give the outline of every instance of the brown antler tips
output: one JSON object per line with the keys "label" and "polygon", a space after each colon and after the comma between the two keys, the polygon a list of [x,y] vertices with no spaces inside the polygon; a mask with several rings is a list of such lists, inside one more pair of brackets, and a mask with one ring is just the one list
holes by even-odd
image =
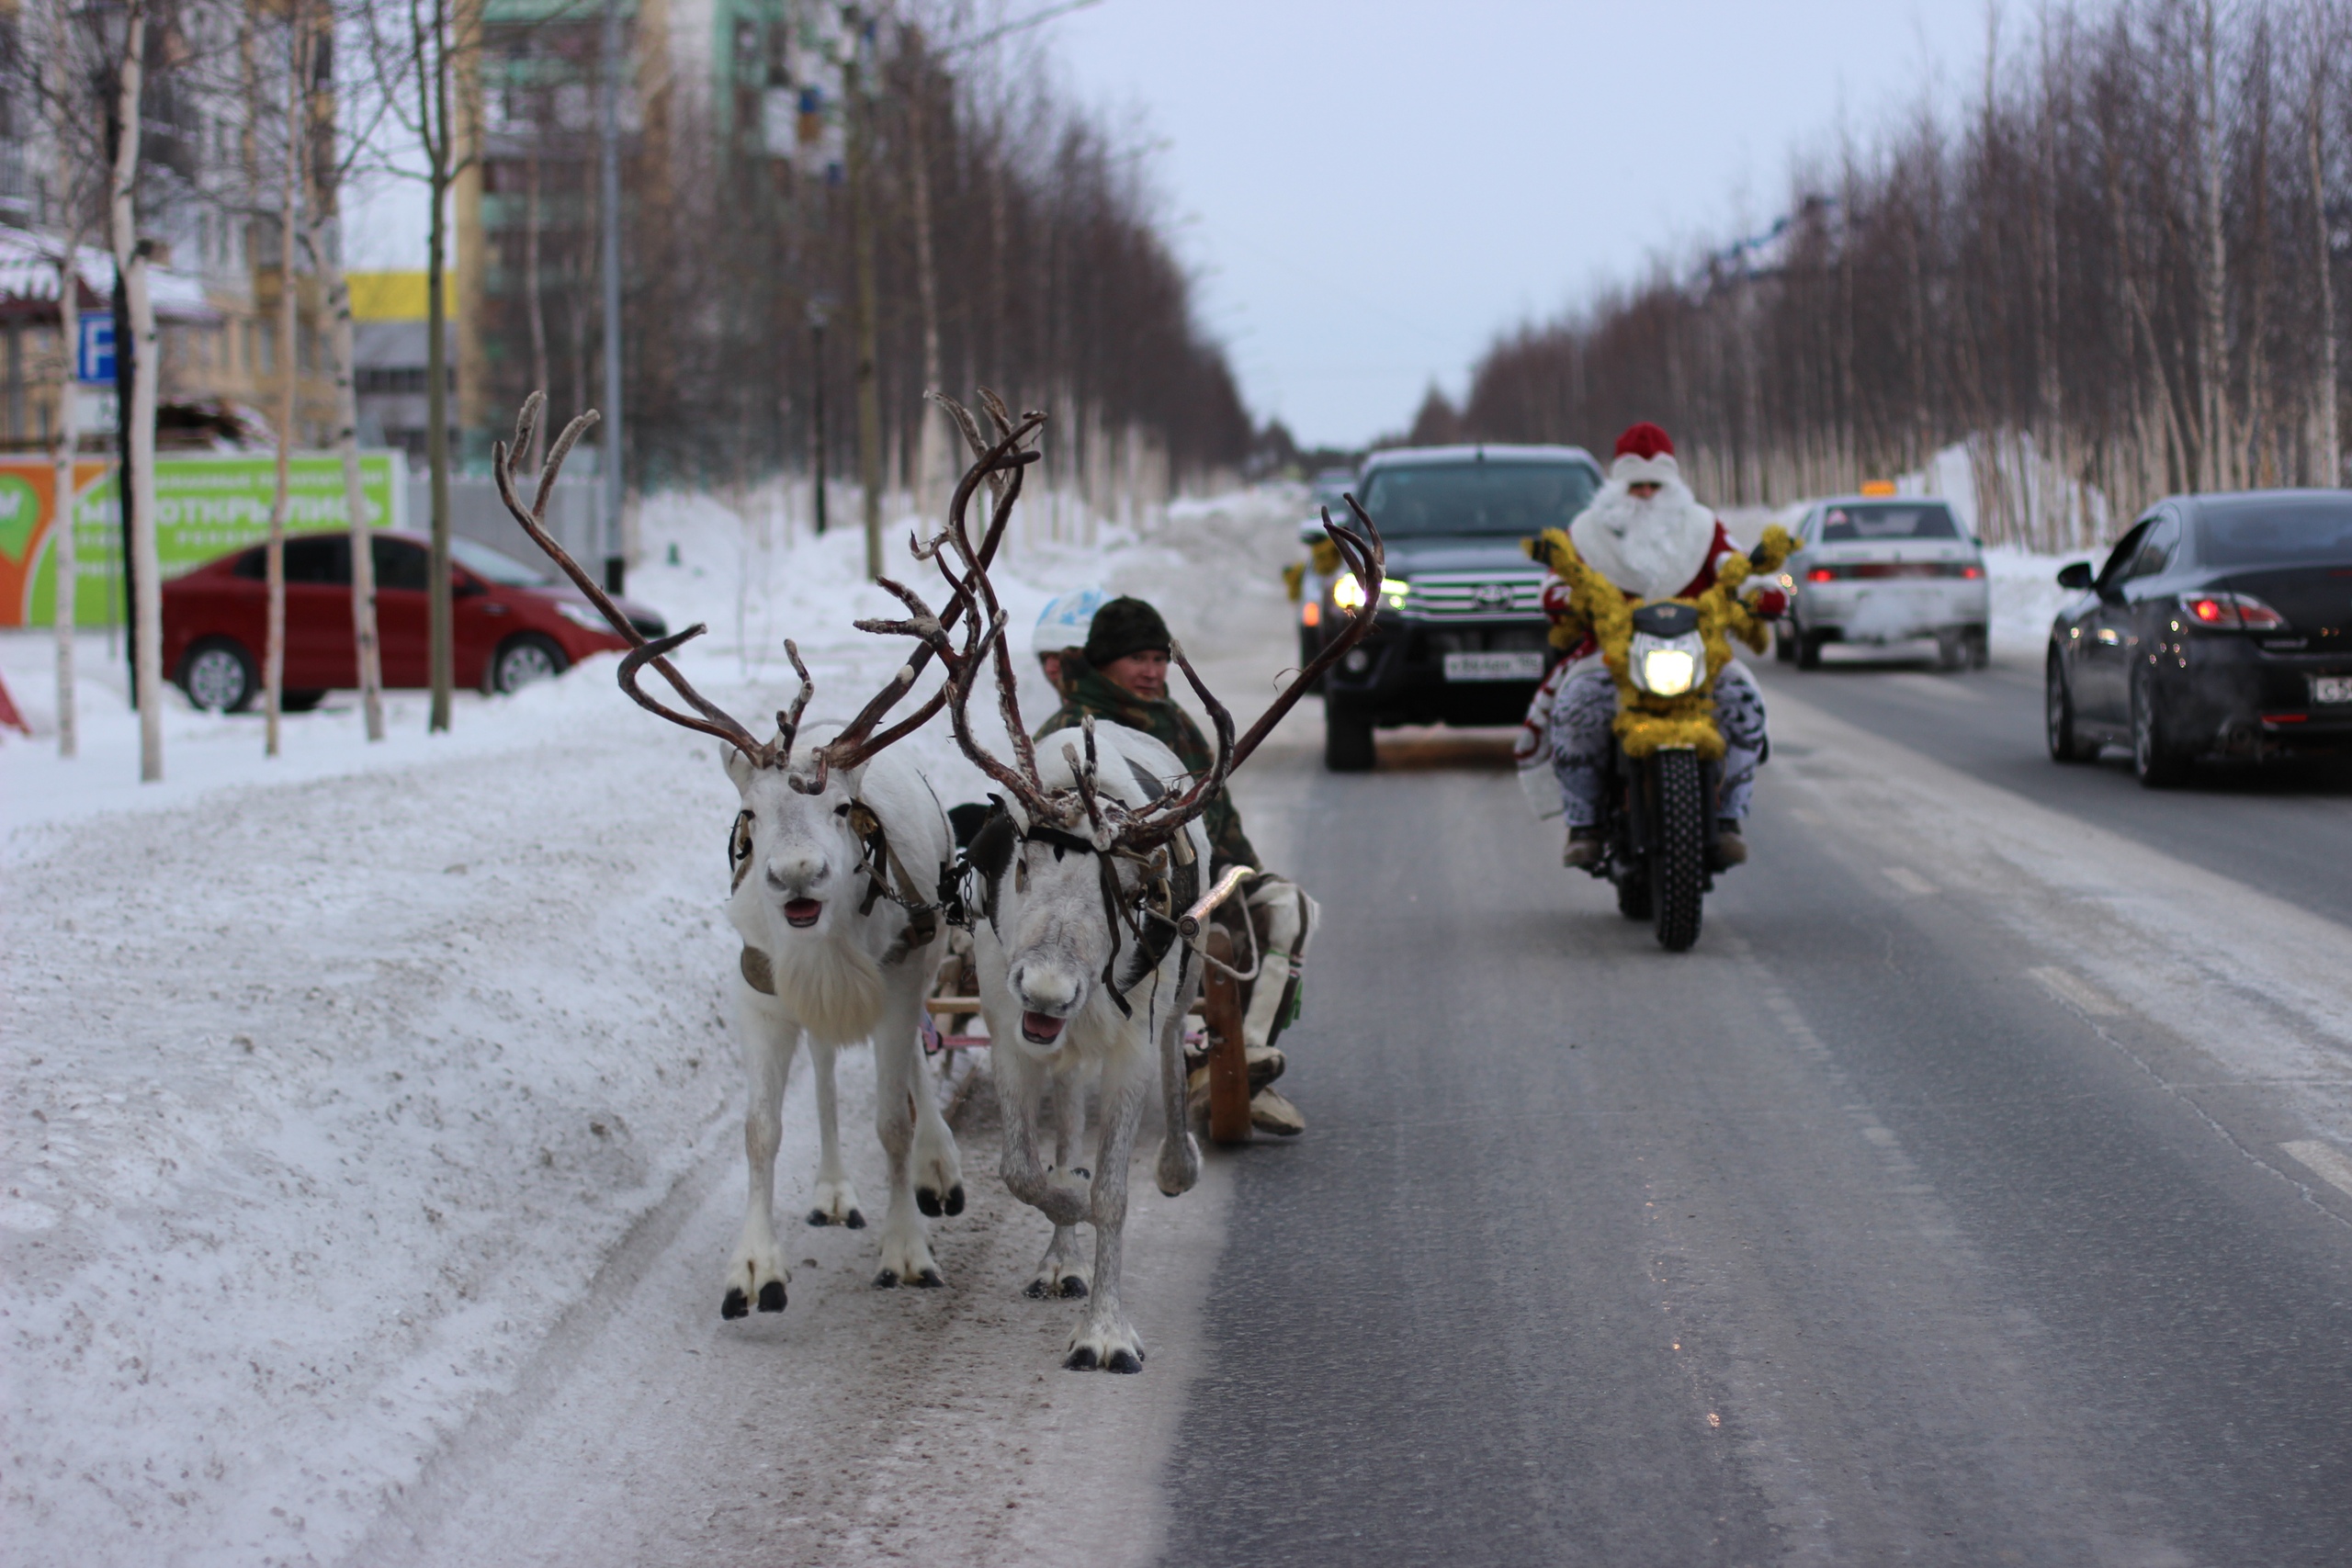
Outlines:
{"label": "brown antler tips", "polygon": [[532,433],[535,429],[545,402],[545,391],[534,389],[526,399],[518,412],[512,451],[518,454],[528,450]]}
{"label": "brown antler tips", "polygon": [[568,423],[549,450],[542,465],[534,509],[535,514],[543,517],[546,506],[560,469],[573,446],[582,436],[601,420],[598,411],[591,409],[583,412]]}

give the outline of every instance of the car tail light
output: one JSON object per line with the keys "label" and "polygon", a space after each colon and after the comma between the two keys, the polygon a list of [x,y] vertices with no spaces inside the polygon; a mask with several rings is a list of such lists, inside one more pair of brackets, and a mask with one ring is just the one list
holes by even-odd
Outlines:
{"label": "car tail light", "polygon": [[2211,629],[2266,631],[2286,629],[2288,623],[2283,615],[2253,595],[2224,592],[2180,594],[2177,603],[2190,624]]}
{"label": "car tail light", "polygon": [[1320,616],[1320,603],[1314,599],[1306,599],[1301,605],[1300,616],[1302,626],[1308,628],[1319,627]]}
{"label": "car tail light", "polygon": [[1983,577],[1982,568],[1974,563],[1962,565],[1956,574],[1966,580],[1976,580]]}
{"label": "car tail light", "polygon": [[1824,566],[1817,566],[1809,570],[1806,575],[1807,581],[1817,582],[1826,582],[1834,580],[1839,575],[1837,568]]}

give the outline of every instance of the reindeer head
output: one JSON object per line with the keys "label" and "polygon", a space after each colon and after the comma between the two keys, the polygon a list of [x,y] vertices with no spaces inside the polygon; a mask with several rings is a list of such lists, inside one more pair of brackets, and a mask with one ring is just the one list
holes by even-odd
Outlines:
{"label": "reindeer head", "polygon": [[[944,688],[902,721],[877,735],[879,721],[910,692],[932,653],[922,634],[945,630],[937,619],[910,628],[860,622],[868,630],[915,634],[919,646],[857,716],[820,743],[801,744],[798,730],[814,685],[793,641],[785,644],[800,685],[790,709],[777,712],[775,739],[759,741],[741,723],[700,695],[666,656],[707,629],[702,623],[663,638],[647,640],[543,526],[546,505],[568,451],[598,417],[592,410],[575,418],[554,443],[529,508],[518,499],[513,458],[529,446],[544,399],[535,391],[522,408],[512,448],[501,443],[494,454],[494,472],[502,499],[518,524],[633,647],[619,667],[619,685],[633,700],[659,716],[724,741],[723,760],[742,801],[730,841],[739,924],[746,920],[746,892],[765,930],[743,933],[772,938],[766,952],[780,953],[791,944],[793,932],[831,932],[868,908],[865,846],[876,826],[858,801],[858,780],[870,759],[937,713],[946,698]],[[650,664],[692,711],[675,709],[646,694],[638,678]]]}

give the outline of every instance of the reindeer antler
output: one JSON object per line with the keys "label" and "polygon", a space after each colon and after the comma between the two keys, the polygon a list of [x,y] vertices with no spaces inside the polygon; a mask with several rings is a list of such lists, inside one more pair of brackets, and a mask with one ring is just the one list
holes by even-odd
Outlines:
{"label": "reindeer antler", "polygon": [[[493,471],[500,497],[525,533],[565,572],[618,635],[633,646],[618,670],[618,685],[639,705],[666,720],[727,741],[758,767],[788,767],[801,718],[813,694],[813,682],[792,639],[784,645],[800,684],[790,710],[777,712],[777,739],[758,742],[740,721],[703,697],[666,657],[708,629],[702,622],[660,639],[647,639],[600,586],[544,527],[545,512],[561,467],[575,442],[600,419],[595,410],[586,411],[573,419],[558,438],[542,468],[533,502],[527,509],[519,502],[514,469],[514,457],[528,449],[546,400],[543,392],[534,390],[520,409],[512,446],[501,442],[493,447]],[[841,735],[814,752],[813,779],[791,781],[803,793],[821,793],[829,767],[848,767],[863,761],[937,712],[937,697],[916,717],[876,740],[867,739],[874,724],[906,694],[928,652],[927,643]],[[695,712],[681,712],[645,694],[637,682],[649,663]]]}
{"label": "reindeer antler", "polygon": [[[1185,789],[1133,809],[1096,795],[1093,778],[1094,738],[1091,721],[1084,726],[1085,761],[1065,744],[1078,782],[1074,791],[1050,792],[1045,786],[1018,707],[1017,685],[1004,636],[1006,622],[988,572],[988,559],[970,547],[958,513],[928,553],[952,552],[965,568],[962,577],[940,563],[956,610],[968,610],[973,621],[963,650],[952,658],[945,695],[958,745],[973,763],[1009,790],[1037,818],[1075,826],[1082,819],[1094,829],[1100,846],[1148,852],[1167,841],[1207,807],[1229,777],[1321,675],[1357,645],[1374,626],[1385,577],[1385,546],[1374,523],[1351,494],[1343,498],[1362,530],[1361,535],[1323,516],[1327,533],[1365,591],[1364,600],[1338,637],[1306,665],[1238,740],[1232,718],[1172,638],[1170,655],[1204,706],[1216,736],[1215,760]],[[1015,758],[1011,766],[980,746],[969,727],[968,707],[980,666],[994,658],[1000,706]],[[982,449],[977,425],[966,412],[943,398],[984,463],[995,448]],[[989,542],[992,546],[1010,503],[1006,499],[993,523]],[[992,397],[989,411],[1001,428],[1011,422]],[[967,495],[981,465],[977,463],[958,495]]]}

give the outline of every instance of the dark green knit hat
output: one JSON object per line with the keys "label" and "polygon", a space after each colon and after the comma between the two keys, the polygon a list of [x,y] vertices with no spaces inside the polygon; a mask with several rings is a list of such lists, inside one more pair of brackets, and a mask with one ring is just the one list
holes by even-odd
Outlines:
{"label": "dark green knit hat", "polygon": [[1173,641],[1163,618],[1149,604],[1137,598],[1124,596],[1106,603],[1094,615],[1083,652],[1087,662],[1099,671],[1121,658],[1147,650],[1170,651]]}

